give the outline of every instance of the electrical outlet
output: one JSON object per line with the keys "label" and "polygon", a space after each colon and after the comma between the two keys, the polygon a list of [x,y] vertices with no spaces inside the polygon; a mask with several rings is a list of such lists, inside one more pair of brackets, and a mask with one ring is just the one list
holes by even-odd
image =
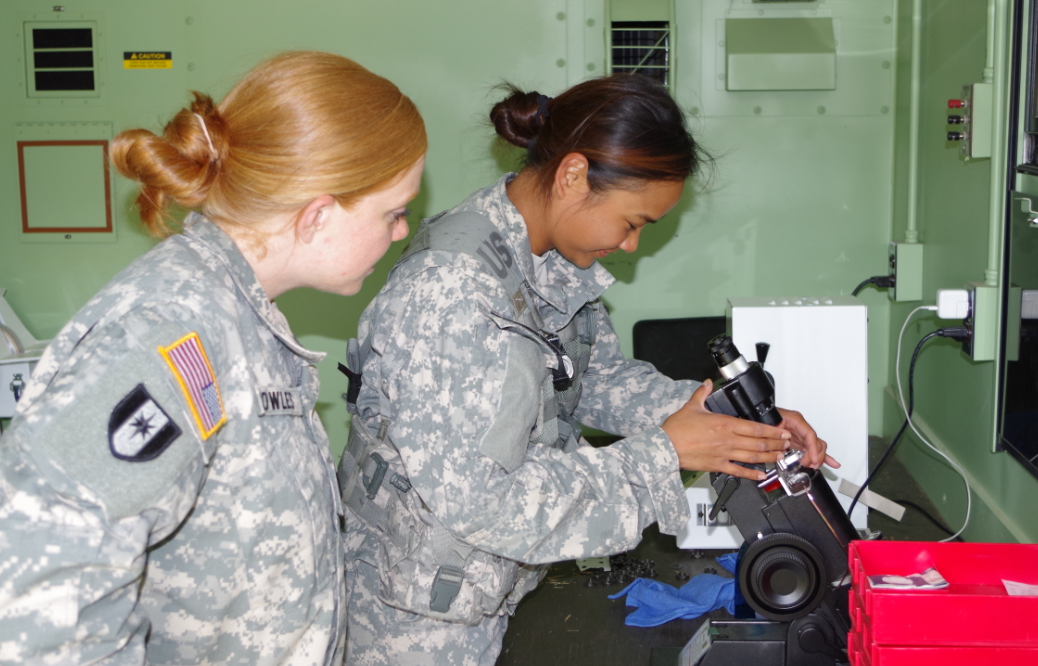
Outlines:
{"label": "electrical outlet", "polygon": [[965,285],[970,297],[970,314],[964,321],[964,325],[971,331],[971,336],[963,342],[963,352],[976,361],[994,361],[997,347],[999,291],[997,287],[991,286],[981,282],[970,282]]}
{"label": "electrical outlet", "polygon": [[891,242],[889,246],[889,257],[890,273],[895,279],[894,287],[888,290],[889,297],[895,301],[917,301],[922,300],[923,286],[923,245],[919,243]]}

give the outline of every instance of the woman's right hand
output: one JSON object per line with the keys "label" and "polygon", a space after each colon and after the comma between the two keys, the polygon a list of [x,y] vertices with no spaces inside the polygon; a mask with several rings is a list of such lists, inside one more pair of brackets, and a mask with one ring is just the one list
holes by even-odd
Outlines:
{"label": "woman's right hand", "polygon": [[759,481],[765,479],[766,473],[744,467],[733,462],[756,463],[777,462],[791,446],[791,434],[781,428],[711,412],[704,405],[712,390],[712,383],[708,380],[693,393],[687,403],[664,422],[661,427],[669,436],[677,454],[681,469],[727,473],[735,476]]}

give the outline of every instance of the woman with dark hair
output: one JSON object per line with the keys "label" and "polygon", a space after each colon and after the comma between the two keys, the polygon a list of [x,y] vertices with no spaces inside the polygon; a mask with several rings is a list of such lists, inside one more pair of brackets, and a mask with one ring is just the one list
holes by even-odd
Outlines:
{"label": "woman with dark hair", "polygon": [[[723,471],[754,480],[764,475],[731,462],[773,462],[791,445],[806,449],[805,463],[817,467],[827,460],[825,445],[797,412],[786,412],[779,428],[710,413],[703,406],[711,385],[667,379],[648,364],[624,359],[601,296],[613,278],[595,261],[616,250],[635,251],[641,230],[667,214],[681,198],[685,181],[697,171],[702,160],[678,106],[661,86],[642,76],[619,75],[583,82],[554,99],[513,89],[489,114],[499,135],[528,151],[525,168],[474,194],[454,209],[424,222],[360,323],[359,342],[351,340],[348,357],[354,419],[339,475],[347,510],[348,629],[347,664],[492,664],[497,659],[509,614],[555,560],[607,555],[634,547],[645,527],[658,520],[662,533],[675,534],[690,518],[679,469]],[[581,439],[578,422],[626,437],[610,446],[594,449]]]}

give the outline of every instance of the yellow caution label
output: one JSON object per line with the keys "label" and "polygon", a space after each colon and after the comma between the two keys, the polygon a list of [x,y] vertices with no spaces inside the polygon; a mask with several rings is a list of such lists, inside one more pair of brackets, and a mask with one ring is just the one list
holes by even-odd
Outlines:
{"label": "yellow caution label", "polygon": [[123,61],[125,69],[172,69],[172,56],[171,52],[124,52],[124,59]]}

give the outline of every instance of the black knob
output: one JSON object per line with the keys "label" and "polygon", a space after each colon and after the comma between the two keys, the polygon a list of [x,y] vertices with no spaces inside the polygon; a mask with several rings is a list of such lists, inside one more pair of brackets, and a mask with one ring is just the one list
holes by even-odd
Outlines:
{"label": "black knob", "polygon": [[755,344],[757,357],[757,361],[763,366],[770,349],[770,344],[765,342],[759,342]]}
{"label": "black knob", "polygon": [[947,120],[948,124],[963,124],[965,121],[965,117],[960,115],[950,115]]}
{"label": "black knob", "polygon": [[825,634],[821,627],[811,624],[807,624],[798,632],[798,641],[802,649],[808,653],[821,653],[839,660],[845,659],[846,655],[829,641],[830,640]]}
{"label": "black knob", "polygon": [[952,131],[947,133],[947,141],[959,141],[964,139],[966,135],[962,132]]}

